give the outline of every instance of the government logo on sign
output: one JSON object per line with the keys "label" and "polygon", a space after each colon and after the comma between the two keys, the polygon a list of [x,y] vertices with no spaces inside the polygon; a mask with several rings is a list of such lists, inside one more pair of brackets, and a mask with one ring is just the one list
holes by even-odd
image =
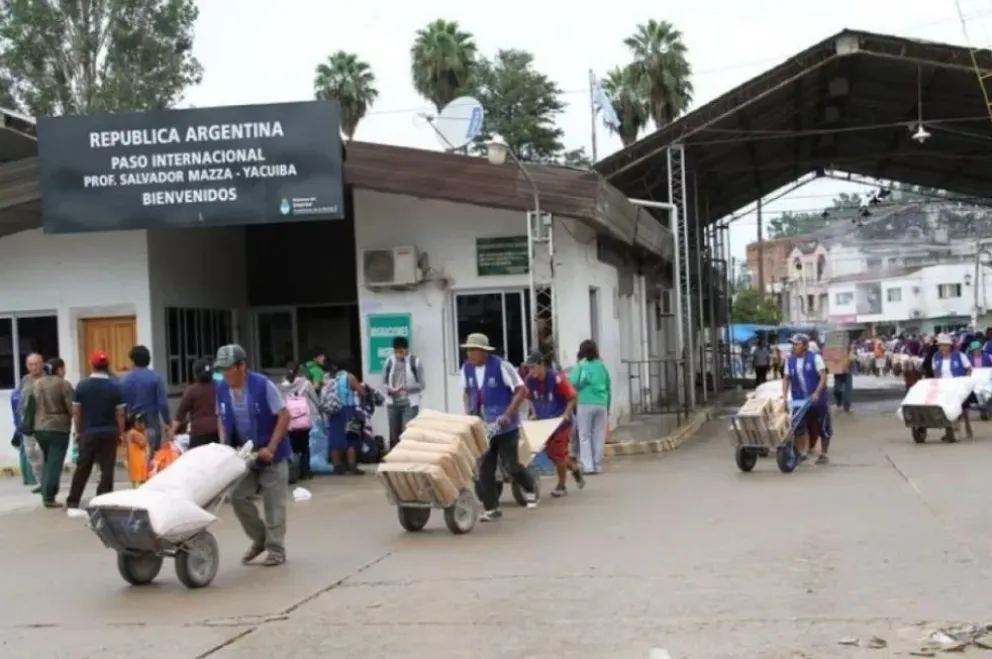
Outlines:
{"label": "government logo on sign", "polygon": [[291,206],[288,200],[283,198],[280,204],[279,208],[281,215],[288,215],[291,210]]}

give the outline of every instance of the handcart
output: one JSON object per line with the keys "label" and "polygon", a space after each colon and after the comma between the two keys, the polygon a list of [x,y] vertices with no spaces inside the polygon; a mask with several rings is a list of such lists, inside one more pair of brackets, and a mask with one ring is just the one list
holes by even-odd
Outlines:
{"label": "handcart", "polygon": [[753,470],[759,458],[769,457],[774,450],[777,464],[782,473],[792,473],[798,465],[799,457],[795,449],[796,432],[805,421],[805,417],[810,405],[810,400],[796,402],[790,401],[791,418],[783,433],[771,429],[763,418],[735,416],[731,418],[732,438],[735,448],[735,462],[741,471],[748,472]]}
{"label": "handcart", "polygon": [[452,503],[438,491],[428,478],[413,478],[418,483],[415,497],[404,497],[389,479],[385,478],[387,497],[390,503],[397,507],[398,521],[404,530],[410,532],[420,532],[429,521],[433,508],[442,510],[446,527],[452,534],[459,535],[468,533],[474,528],[480,517],[481,506],[474,492],[467,488],[459,489],[456,497]]}
{"label": "handcart", "polygon": [[[514,501],[522,507],[528,506],[527,494],[521,485],[514,480],[501,460],[499,460],[495,478],[497,498],[501,499],[505,484],[509,483]],[[530,463],[521,465],[529,474],[534,485],[534,493],[540,501],[540,473],[534,461],[539,452],[531,451]],[[492,438],[498,429],[498,424],[486,424],[487,437]],[[476,493],[481,502],[483,496],[480,481],[476,480]]]}
{"label": "handcart", "polygon": [[[147,511],[127,508],[103,507],[88,510],[88,525],[108,549],[117,552],[117,566],[122,579],[135,586],[149,585],[159,575],[165,558],[174,558],[176,576],[188,589],[196,589],[208,586],[217,575],[220,558],[219,547],[214,535],[205,529],[177,542],[168,541],[158,536],[152,529]],[[248,472],[231,482],[216,498],[202,507],[215,514]],[[248,462],[255,459],[251,452],[252,446],[250,442],[239,448],[239,455]]]}
{"label": "handcart", "polygon": [[957,441],[958,421],[953,421],[947,418],[946,414],[939,405],[902,405],[901,410],[906,427],[910,428],[912,438],[915,443],[923,443],[927,441],[928,430],[944,430],[949,441]]}

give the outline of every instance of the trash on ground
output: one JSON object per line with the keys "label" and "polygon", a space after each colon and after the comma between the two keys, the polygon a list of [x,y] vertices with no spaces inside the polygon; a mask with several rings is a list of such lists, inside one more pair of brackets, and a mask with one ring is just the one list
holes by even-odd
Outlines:
{"label": "trash on ground", "polygon": [[848,638],[843,638],[838,641],[838,645],[855,646],[859,646],[860,642],[858,638],[850,637],[846,637]]}
{"label": "trash on ground", "polygon": [[992,623],[963,623],[933,630],[925,637],[924,649],[936,650],[942,652],[964,652],[968,647],[973,645],[978,648],[987,649],[992,645]]}
{"label": "trash on ground", "polygon": [[300,502],[309,500],[313,497],[310,491],[304,488],[300,487],[296,487],[293,491],[293,495],[294,501]]}
{"label": "trash on ground", "polygon": [[68,508],[66,511],[67,516],[71,519],[87,519],[88,515],[86,511],[82,509],[78,508]]}
{"label": "trash on ground", "polygon": [[662,648],[652,648],[649,653],[649,659],[672,659],[671,654],[666,650]]}
{"label": "trash on ground", "polygon": [[872,636],[867,642],[866,647],[870,649],[883,649],[888,647],[888,642],[884,639],[880,637],[876,636]]}

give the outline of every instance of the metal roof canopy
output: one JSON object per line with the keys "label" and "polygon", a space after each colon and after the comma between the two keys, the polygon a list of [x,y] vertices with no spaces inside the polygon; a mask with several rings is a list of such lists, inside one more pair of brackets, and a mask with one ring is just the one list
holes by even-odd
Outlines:
{"label": "metal roof canopy", "polygon": [[[668,201],[669,177],[667,154],[670,146],[684,145],[684,170],[690,174],[687,183],[709,207],[700,219],[705,226],[814,171],[830,169],[983,197],[992,189],[992,125],[968,48],[846,29],[822,41],[641,140],[597,163],[595,167],[611,184],[630,196]],[[918,93],[922,95],[923,123],[933,136],[923,145],[910,138],[918,117]],[[992,57],[988,51],[975,54],[982,69],[992,70]]]}

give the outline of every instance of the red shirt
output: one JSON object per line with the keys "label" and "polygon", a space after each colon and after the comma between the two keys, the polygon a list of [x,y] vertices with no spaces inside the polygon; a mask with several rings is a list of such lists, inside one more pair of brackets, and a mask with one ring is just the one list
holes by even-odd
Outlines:
{"label": "red shirt", "polygon": [[[577,396],[577,392],[566,376],[561,373],[556,373],[555,376],[557,393],[565,400],[570,402]],[[538,392],[542,392],[546,391],[546,378],[540,379],[533,375],[529,376],[536,380]],[[528,399],[530,396],[528,388]]]}

